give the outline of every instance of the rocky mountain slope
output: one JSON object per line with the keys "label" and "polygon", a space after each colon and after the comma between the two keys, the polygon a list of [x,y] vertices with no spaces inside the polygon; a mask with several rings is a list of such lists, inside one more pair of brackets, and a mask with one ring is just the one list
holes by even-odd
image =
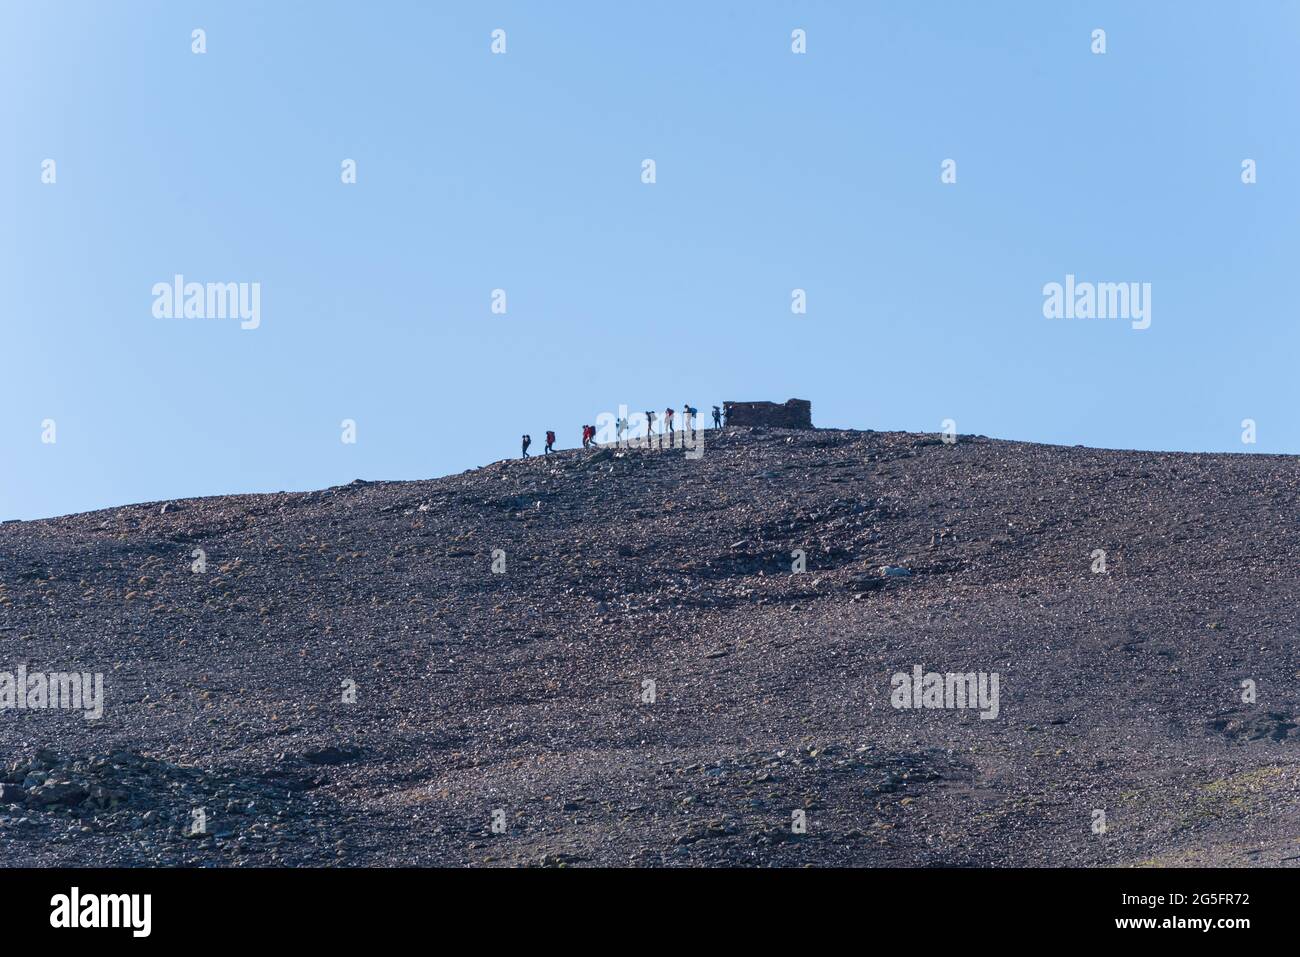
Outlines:
{"label": "rocky mountain slope", "polygon": [[[362,482],[318,492],[221,497],[140,505],[0,527],[0,671],[103,673],[103,718],[48,707],[0,710],[0,842],[3,864],[688,865],[1285,865],[1300,863],[1297,577],[1300,561],[1300,461],[1288,456],[1133,453],[894,433],[735,429],[708,433],[703,457],[689,461],[679,450],[565,451],[424,482]],[[998,716],[983,719],[975,708],[895,708],[891,675],[922,671],[998,674]]]}

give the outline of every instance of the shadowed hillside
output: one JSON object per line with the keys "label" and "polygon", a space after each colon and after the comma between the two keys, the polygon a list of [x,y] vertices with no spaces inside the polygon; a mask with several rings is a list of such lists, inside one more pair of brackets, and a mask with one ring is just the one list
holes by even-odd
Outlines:
{"label": "shadowed hillside", "polygon": [[[0,527],[0,671],[103,673],[103,718],[45,708],[0,711],[0,833],[6,865],[193,863],[220,864],[1046,865],[1213,864],[1295,865],[1300,859],[1297,572],[1300,567],[1300,462],[1295,457],[1124,452],[892,433],[734,429],[708,433],[703,458],[688,461],[679,450],[565,451],[424,482],[358,483],[313,493],[234,496],[147,504]],[[891,705],[891,675],[922,671],[998,673],[1000,699],[993,719],[972,708],[903,709]],[[204,832],[191,834],[195,808],[203,809]]]}

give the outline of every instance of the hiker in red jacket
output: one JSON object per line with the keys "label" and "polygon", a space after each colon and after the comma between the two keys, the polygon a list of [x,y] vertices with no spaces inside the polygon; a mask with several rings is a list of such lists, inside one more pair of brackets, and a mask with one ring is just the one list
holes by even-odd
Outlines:
{"label": "hiker in red jacket", "polygon": [[582,427],[582,446],[585,450],[589,445],[589,426],[584,424]]}
{"label": "hiker in red jacket", "polygon": [[546,443],[544,449],[544,453],[548,455],[553,451],[553,447],[556,439],[555,432],[549,429],[546,433]]}

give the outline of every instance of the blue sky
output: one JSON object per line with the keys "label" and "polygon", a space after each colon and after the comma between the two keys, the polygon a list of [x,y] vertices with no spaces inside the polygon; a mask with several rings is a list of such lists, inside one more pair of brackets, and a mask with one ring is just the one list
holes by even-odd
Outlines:
{"label": "blue sky", "polygon": [[[936,431],[951,417],[960,431],[1030,441],[1148,449],[1300,453],[1296,317],[1288,277],[1297,274],[1300,3],[1196,3],[489,3],[3,2],[0,15],[0,280],[0,518],[30,518],[149,500],[443,475],[516,454],[519,434],[554,428],[567,448],[601,411],[808,397],[819,426]],[[1082,280],[1152,283],[1152,323],[1044,319],[1042,287],[1070,273]],[[151,288],[179,273],[196,282],[260,282],[262,324],[154,318]],[[507,315],[490,313],[492,289],[507,290]],[[807,315],[790,313],[792,289],[807,290]],[[792,29],[807,30],[807,54],[790,52]],[[957,160],[957,184],[940,183],[940,163]],[[357,184],[339,182],[345,158],[357,160]],[[1257,421],[1257,444],[1241,443],[1242,419]],[[507,54],[491,54],[491,31],[506,30]],[[357,443],[341,443],[341,420],[356,420]],[[1244,158],[1257,161],[1258,183],[1241,183]],[[206,30],[207,53],[191,53],[192,29]],[[656,160],[657,183],[641,183],[643,159]],[[1106,30],[1106,54],[1089,50],[1095,28]],[[44,159],[56,160],[57,182],[40,182]],[[43,420],[55,420],[57,442],[42,443]]]}

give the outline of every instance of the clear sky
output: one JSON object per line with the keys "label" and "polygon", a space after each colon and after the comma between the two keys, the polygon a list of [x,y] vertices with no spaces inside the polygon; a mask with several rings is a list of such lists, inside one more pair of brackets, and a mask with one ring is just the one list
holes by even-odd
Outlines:
{"label": "clear sky", "polygon": [[[1300,4],[1293,2],[715,2],[599,3],[83,2],[0,0],[0,518],[31,518],[141,501],[443,475],[518,454],[519,435],[555,429],[568,448],[600,411],[808,397],[818,426],[935,431],[950,417],[960,432],[1035,441],[1146,449],[1300,453],[1295,282],[1300,244]],[[153,286],[180,273],[189,281],[261,283],[260,327],[242,330],[237,320],[155,318]],[[1043,287],[1072,273],[1081,281],[1151,283],[1151,328],[1120,320],[1045,319]],[[506,315],[491,313],[492,289],[506,290]],[[795,288],[807,290],[807,314],[790,311]],[[940,182],[943,160],[956,160],[957,183]],[[1242,160],[1255,159],[1258,182],[1242,183]],[[792,30],[806,30],[807,53],[792,53]],[[357,183],[341,182],[343,160],[357,161]],[[1244,418],[1256,420],[1257,443],[1242,444]],[[341,442],[342,420],[356,421],[356,444]],[[492,30],[505,30],[506,54],[492,54]],[[192,53],[193,29],[206,30],[206,53]],[[642,160],[656,161],[656,183],[642,183]],[[1106,53],[1091,52],[1097,28],[1106,30]],[[55,183],[42,183],[44,160],[55,160]]]}

